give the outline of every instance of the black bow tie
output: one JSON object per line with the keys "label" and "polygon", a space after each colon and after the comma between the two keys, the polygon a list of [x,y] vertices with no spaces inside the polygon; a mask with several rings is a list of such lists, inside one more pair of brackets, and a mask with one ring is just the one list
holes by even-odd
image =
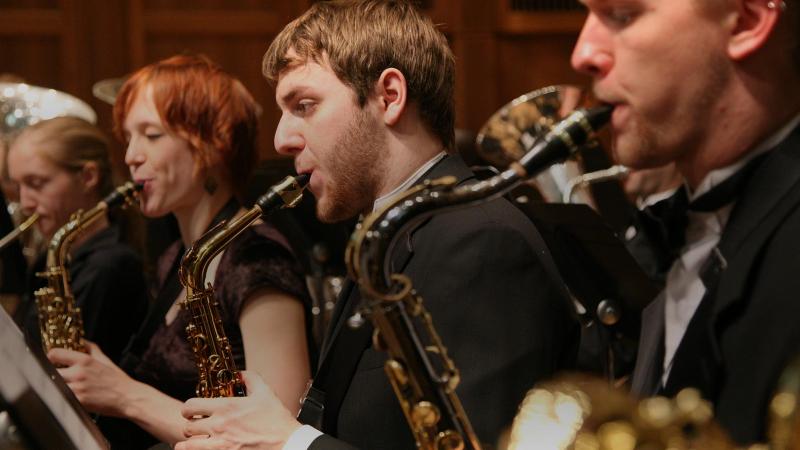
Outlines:
{"label": "black bow tie", "polygon": [[755,158],[740,170],[694,200],[689,203],[687,190],[685,186],[679,187],[673,195],[641,210],[636,216],[635,221],[639,232],[644,233],[661,261],[659,266],[668,270],[674,260],[680,255],[680,251],[685,244],[685,234],[688,224],[687,211],[708,212],[716,211],[734,202],[739,196],[745,187],[751,175],[764,159],[765,153]]}

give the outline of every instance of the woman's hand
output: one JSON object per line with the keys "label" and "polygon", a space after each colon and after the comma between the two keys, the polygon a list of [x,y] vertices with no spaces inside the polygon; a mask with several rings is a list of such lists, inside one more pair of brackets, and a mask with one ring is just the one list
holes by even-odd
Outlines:
{"label": "woman's hand", "polygon": [[62,367],[58,369],[59,373],[84,407],[91,412],[109,416],[121,417],[125,416],[123,408],[126,403],[126,396],[133,391],[131,384],[137,383],[110,360],[100,349],[97,345],[89,341],[85,341],[90,354],[64,349],[55,348],[48,352],[47,357],[54,365]]}

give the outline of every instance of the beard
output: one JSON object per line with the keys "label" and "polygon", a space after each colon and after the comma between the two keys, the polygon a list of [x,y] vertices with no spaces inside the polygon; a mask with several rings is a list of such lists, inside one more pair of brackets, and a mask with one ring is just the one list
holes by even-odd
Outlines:
{"label": "beard", "polygon": [[725,70],[725,61],[717,55],[709,55],[710,64],[700,75],[704,82],[696,84],[688,94],[684,93],[676,103],[661,104],[645,111],[632,107],[626,130],[613,138],[612,152],[617,163],[636,169],[654,168],[673,162],[688,158],[693,158],[707,146],[707,132],[710,125],[720,123],[716,116],[718,101],[723,97],[731,76],[729,71]]}
{"label": "beard", "polygon": [[360,110],[356,115],[329,152],[326,165],[329,170],[329,179],[325,187],[325,195],[317,201],[317,216],[321,221],[330,223],[345,220],[370,211],[379,191],[386,166],[385,153],[386,140],[377,119],[364,110]]}

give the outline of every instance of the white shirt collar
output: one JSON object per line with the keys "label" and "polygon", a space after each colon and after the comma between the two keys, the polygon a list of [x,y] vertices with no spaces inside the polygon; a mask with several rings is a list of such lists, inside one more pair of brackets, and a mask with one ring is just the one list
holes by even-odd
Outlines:
{"label": "white shirt collar", "polygon": [[690,201],[695,199],[704,193],[709,191],[737,172],[756,157],[773,149],[789,135],[800,123],[800,113],[785,125],[735,163],[721,168],[710,171],[703,179],[696,190],[686,189],[690,194]]}
{"label": "white shirt collar", "polygon": [[373,206],[373,211],[376,211],[386,205],[398,194],[405,191],[418,181],[423,175],[447,155],[446,151],[442,151],[417,169],[412,175],[390,192],[376,199]]}

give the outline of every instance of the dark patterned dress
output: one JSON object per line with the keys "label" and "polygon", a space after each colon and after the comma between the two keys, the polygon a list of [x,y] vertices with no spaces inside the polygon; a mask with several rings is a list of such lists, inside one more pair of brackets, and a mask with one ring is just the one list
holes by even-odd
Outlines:
{"label": "dark patterned dress", "polygon": [[[293,296],[303,302],[306,313],[306,331],[309,339],[310,301],[306,291],[304,277],[284,237],[272,225],[260,224],[248,228],[233,240],[223,253],[216,271],[213,284],[223,326],[232,348],[232,352],[237,368],[245,369],[244,351],[239,319],[246,299],[261,288],[275,288]],[[163,313],[152,335],[139,356],[128,355],[121,367],[134,378],[152,386],[164,393],[181,401],[194,397],[198,376],[194,355],[186,335],[185,329],[188,322],[188,312],[181,309],[174,320],[167,325]],[[97,422],[114,449],[142,449],[156,443],[156,439],[131,422],[114,418],[103,417]],[[158,260],[156,294],[164,288],[164,284],[175,274],[184,250],[179,240],[168,248]]]}

